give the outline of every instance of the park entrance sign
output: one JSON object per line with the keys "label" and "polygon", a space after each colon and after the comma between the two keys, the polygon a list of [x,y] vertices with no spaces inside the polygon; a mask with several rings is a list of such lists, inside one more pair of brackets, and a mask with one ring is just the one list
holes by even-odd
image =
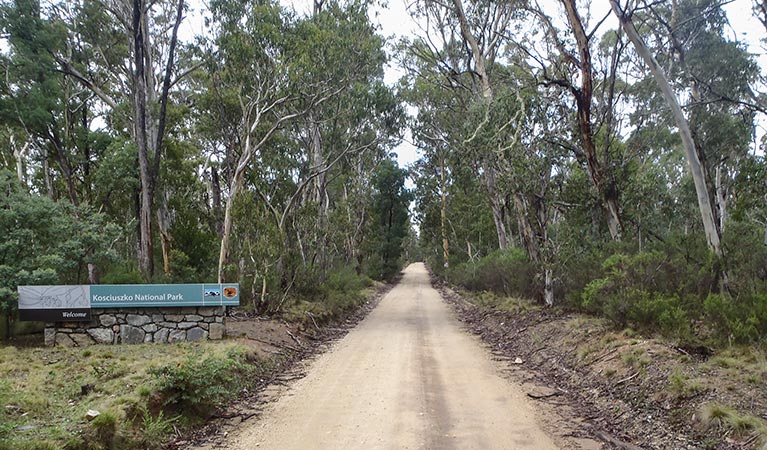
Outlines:
{"label": "park entrance sign", "polygon": [[104,309],[111,308],[194,307],[239,306],[239,284],[171,284],[149,285],[90,285],[48,286],[18,286],[20,320],[27,321],[60,322],[90,321],[92,308]]}

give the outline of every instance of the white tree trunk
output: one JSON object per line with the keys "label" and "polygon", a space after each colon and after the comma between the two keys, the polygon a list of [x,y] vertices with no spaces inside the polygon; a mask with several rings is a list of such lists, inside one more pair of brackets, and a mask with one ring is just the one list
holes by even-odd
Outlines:
{"label": "white tree trunk", "polygon": [[554,289],[553,276],[552,269],[546,268],[544,271],[544,301],[547,306],[553,306],[555,301],[554,296]]}
{"label": "white tree trunk", "polygon": [[717,255],[722,256],[720,237],[709,197],[704,171],[697,154],[689,125],[676,96],[663,70],[638,33],[629,15],[621,10],[617,0],[609,0],[612,10],[620,22],[621,26],[635,47],[637,53],[649,68],[670,108],[680,133],[688,164],[695,186],[699,208],[709,249]]}

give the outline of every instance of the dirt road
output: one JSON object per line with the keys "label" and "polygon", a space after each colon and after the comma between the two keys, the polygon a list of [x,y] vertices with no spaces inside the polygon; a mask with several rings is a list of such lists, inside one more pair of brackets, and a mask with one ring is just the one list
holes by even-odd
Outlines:
{"label": "dirt road", "polygon": [[413,264],[407,268],[401,282],[383,298],[375,310],[331,350],[312,362],[306,377],[296,382],[286,395],[268,407],[261,419],[243,428],[233,439],[232,449],[328,450],[337,449],[531,449],[542,450],[559,448],[538,426],[532,405],[522,390],[497,374],[497,367],[477,340],[463,331],[438,293],[430,285],[427,272],[422,264]]}

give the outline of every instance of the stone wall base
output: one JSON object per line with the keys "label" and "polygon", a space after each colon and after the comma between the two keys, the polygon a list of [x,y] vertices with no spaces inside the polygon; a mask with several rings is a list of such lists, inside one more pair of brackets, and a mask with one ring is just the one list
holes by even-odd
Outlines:
{"label": "stone wall base", "polygon": [[178,308],[127,308],[93,309],[91,322],[64,322],[45,325],[45,345],[50,346],[58,345],[67,346],[85,346],[95,344],[126,344],[180,342],[194,342],[208,339],[215,340],[223,339],[225,332],[224,323],[225,307],[182,307]]}

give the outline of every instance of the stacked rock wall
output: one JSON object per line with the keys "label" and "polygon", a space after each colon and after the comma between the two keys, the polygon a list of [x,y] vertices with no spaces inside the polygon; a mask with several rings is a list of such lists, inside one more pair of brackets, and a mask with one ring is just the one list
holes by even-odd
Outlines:
{"label": "stacked rock wall", "polygon": [[214,340],[223,339],[225,307],[181,307],[179,308],[139,308],[93,309],[91,322],[65,322],[45,325],[45,345],[82,346],[94,344],[132,344],[156,342],[160,343],[169,342],[199,341],[209,339]]}

